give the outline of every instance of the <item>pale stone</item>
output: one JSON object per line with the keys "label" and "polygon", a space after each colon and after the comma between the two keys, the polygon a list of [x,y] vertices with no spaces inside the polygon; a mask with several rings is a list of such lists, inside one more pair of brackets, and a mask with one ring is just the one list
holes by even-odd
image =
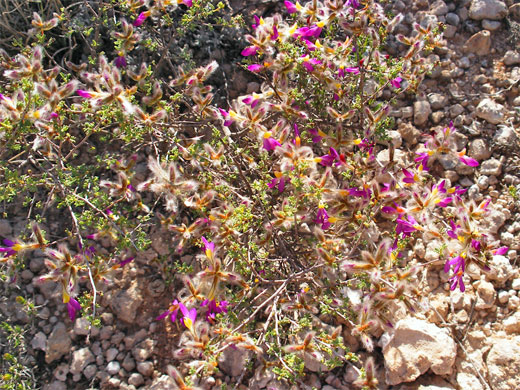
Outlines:
{"label": "pale stone", "polygon": [[488,19],[493,20],[499,20],[503,18],[508,15],[508,10],[504,2],[496,0],[473,0],[469,9],[469,16],[471,19],[478,20]]}
{"label": "pale stone", "polygon": [[456,345],[446,329],[442,329],[426,321],[410,317],[398,322],[395,327],[394,332],[389,342],[383,349],[383,353],[385,361],[387,384],[395,385],[404,382],[411,382],[430,369],[437,375],[443,375],[450,374],[456,358]]}
{"label": "pale stone", "polygon": [[491,385],[494,390],[515,390],[520,388],[520,335],[512,339],[502,338],[494,338],[491,342],[492,347],[488,354],[486,362],[488,369],[488,377]]}

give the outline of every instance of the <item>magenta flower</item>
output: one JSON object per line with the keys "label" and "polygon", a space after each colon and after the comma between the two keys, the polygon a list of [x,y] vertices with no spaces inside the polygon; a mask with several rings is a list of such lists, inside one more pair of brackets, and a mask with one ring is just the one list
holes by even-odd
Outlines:
{"label": "magenta flower", "polygon": [[257,72],[261,71],[264,67],[262,65],[258,64],[252,64],[248,66],[247,69],[252,72]]}
{"label": "magenta flower", "polygon": [[255,108],[258,104],[260,101],[260,99],[253,96],[249,95],[242,100],[243,102],[244,103],[251,106],[251,108]]}
{"label": "magenta flower", "polygon": [[270,40],[274,41],[279,37],[279,33],[276,25],[273,25],[273,31],[271,35],[270,36]]}
{"label": "magenta flower", "polygon": [[403,237],[408,237],[412,234],[411,233],[418,230],[422,230],[422,228],[418,223],[413,216],[408,216],[406,220],[402,218],[397,218],[396,234],[398,235],[402,234]]}
{"label": "magenta flower", "polygon": [[84,98],[91,98],[92,96],[93,95],[89,92],[84,90],[79,89],[76,91],[78,95]]}
{"label": "magenta flower", "polygon": [[285,7],[286,5],[287,11],[290,15],[291,14],[298,12],[298,7],[293,3],[291,1],[285,0],[284,3]]}
{"label": "magenta flower", "polygon": [[224,126],[230,126],[234,121],[233,116],[234,112],[230,110],[229,112],[221,108],[219,108],[219,110],[224,119]]}
{"label": "magenta flower", "polygon": [[359,1],[357,0],[347,0],[345,4],[345,5],[350,6],[354,8],[358,8],[360,5]]}
{"label": "magenta flower", "polygon": [[5,253],[7,257],[16,255],[19,250],[21,249],[21,245],[16,242],[17,241],[12,241],[8,239],[3,240],[5,247],[0,247],[0,252],[1,252]]}
{"label": "magenta flower", "polygon": [[283,176],[281,172],[275,172],[275,178],[274,178],[267,184],[270,189],[272,189],[276,186],[279,192],[283,192],[287,183],[290,182],[290,178],[285,178],[287,177]]}
{"label": "magenta flower", "polygon": [[505,246],[503,246],[493,251],[493,255],[502,255],[506,254],[509,248]]}
{"label": "magenta flower", "polygon": [[192,0],[182,0],[182,3],[188,7],[191,7],[193,5]]}
{"label": "magenta flower", "polygon": [[273,137],[272,139],[271,132],[266,132],[265,134],[264,132],[263,143],[263,147],[266,151],[270,151],[275,149],[277,147],[282,145],[275,139]]}
{"label": "magenta flower", "polygon": [[306,69],[308,72],[312,72],[314,70],[314,66],[322,63],[321,61],[315,58],[305,58],[302,64]]}
{"label": "magenta flower", "polygon": [[364,187],[363,189],[359,190],[355,188],[352,188],[348,189],[349,195],[357,197],[362,197],[366,199],[370,199],[372,191],[368,188]]}
{"label": "magenta flower", "polygon": [[332,147],[330,147],[329,152],[329,153],[316,159],[317,160],[315,161],[324,166],[332,166],[335,161],[339,161],[335,164],[337,165],[341,165],[341,157],[336,150]]}
{"label": "magenta flower", "polygon": [[197,314],[195,307],[189,310],[187,308],[184,304],[180,303],[179,302],[179,306],[181,311],[183,315],[182,321],[185,326],[191,331],[193,331],[193,327],[195,323]]}
{"label": "magenta flower", "polygon": [[428,162],[430,157],[430,153],[426,152],[420,152],[422,153],[417,153],[419,157],[415,158],[415,162],[419,163],[418,164],[418,166],[422,166],[424,168],[422,169],[428,171]]}
{"label": "magenta flower", "polygon": [[211,323],[213,323],[216,319],[216,314],[225,313],[229,312],[227,308],[229,304],[227,301],[221,301],[213,300],[209,301],[206,299],[201,303],[201,307],[208,306],[208,310],[206,314],[206,320]]}
{"label": "magenta flower", "polygon": [[241,53],[242,56],[248,56],[255,55],[259,49],[259,47],[255,46],[248,46],[250,47],[246,47]]}
{"label": "magenta flower", "polygon": [[471,241],[471,246],[476,252],[480,251],[482,246],[480,241],[473,239]]}
{"label": "magenta flower", "polygon": [[342,66],[340,66],[340,68],[338,70],[338,75],[341,79],[342,78],[345,76],[345,72],[350,73],[354,73],[352,74],[356,75],[360,73],[359,67],[348,67],[346,68]]}
{"label": "magenta flower", "polygon": [[318,143],[326,134],[321,131],[321,130],[316,129],[312,128],[314,129],[309,129],[308,131],[312,136],[312,142],[314,143]]}
{"label": "magenta flower", "polygon": [[459,160],[466,165],[473,167],[475,167],[479,166],[479,165],[478,161],[474,159],[463,155],[459,155]]}
{"label": "magenta flower", "polygon": [[411,172],[404,168],[403,169],[402,171],[405,176],[402,181],[405,183],[411,184],[416,182],[420,180],[419,179],[417,175]]}
{"label": "magenta flower", "polygon": [[458,239],[458,234],[457,232],[460,227],[460,225],[456,225],[453,221],[450,221],[451,230],[449,230],[446,232],[448,236],[454,239]]}
{"label": "magenta flower", "polygon": [[321,228],[326,231],[331,225],[331,221],[329,220],[330,218],[324,206],[320,205],[318,209],[318,212],[315,220],[313,221],[317,224],[321,224]]}
{"label": "magenta flower", "polygon": [[322,29],[323,28],[316,25],[314,25],[309,27],[307,26],[302,27],[297,29],[292,35],[295,38],[301,37],[302,38],[309,38],[313,37],[317,38],[320,36]]}
{"label": "magenta flower", "polygon": [[254,31],[260,24],[260,19],[256,14],[254,15],[253,16],[253,17],[255,21],[255,23],[251,26]]}
{"label": "magenta flower", "polygon": [[120,55],[114,61],[115,66],[118,68],[123,68],[127,66],[127,62],[124,56]]}
{"label": "magenta flower", "polygon": [[401,84],[402,78],[400,77],[393,78],[395,79],[390,80],[390,84],[395,88],[401,88]]}
{"label": "magenta flower", "polygon": [[460,255],[446,262],[444,268],[444,272],[449,272],[450,268],[453,268],[454,276],[450,277],[451,285],[451,290],[455,290],[458,284],[461,292],[465,292],[465,286],[463,282],[463,277],[465,269],[465,259]]}
{"label": "magenta flower", "polygon": [[146,12],[141,12],[136,19],[133,24],[136,27],[138,27],[142,25],[148,16],[150,16],[150,11],[144,11]]}
{"label": "magenta flower", "polygon": [[67,304],[67,308],[69,317],[71,321],[74,321],[76,317],[76,313],[81,310],[81,306],[77,300],[73,298],[70,298]]}
{"label": "magenta flower", "polygon": [[175,299],[170,305],[168,309],[156,318],[157,321],[161,320],[167,317],[170,317],[171,322],[175,322],[177,317],[177,314],[180,308],[180,303]]}

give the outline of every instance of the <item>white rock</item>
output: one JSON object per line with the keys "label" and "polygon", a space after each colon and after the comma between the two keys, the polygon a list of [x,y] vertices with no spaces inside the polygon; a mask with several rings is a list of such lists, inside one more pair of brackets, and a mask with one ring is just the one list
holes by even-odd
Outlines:
{"label": "white rock", "polygon": [[516,51],[510,50],[506,52],[503,58],[503,61],[505,65],[509,66],[517,64],[520,64],[520,53],[519,53]]}
{"label": "white rock", "polygon": [[488,159],[491,155],[491,150],[484,139],[478,138],[471,141],[468,152],[469,156],[479,161]]}
{"label": "white rock", "polygon": [[119,372],[120,368],[120,363],[117,361],[112,361],[107,364],[106,369],[107,373],[111,375],[115,375]]}
{"label": "white rock", "polygon": [[56,324],[47,341],[46,354],[45,359],[48,364],[52,362],[69,353],[72,341],[67,331],[65,324],[61,322]]}
{"label": "white rock", "polygon": [[490,31],[495,31],[501,28],[501,22],[499,21],[485,19],[483,20],[482,21],[482,27],[487,30]]}
{"label": "white rock", "polygon": [[79,374],[83,371],[86,366],[95,361],[95,357],[87,346],[83,348],[76,351],[72,354],[72,362],[70,366],[70,371],[73,375],[75,374]]}
{"label": "white rock", "polygon": [[500,104],[499,104],[488,98],[483,98],[480,102],[476,108],[476,116],[493,124],[498,124],[504,122],[504,107]]}
{"label": "white rock", "polygon": [[478,378],[474,375],[468,373],[462,372],[458,373],[456,379],[460,389],[475,390],[484,390],[484,389]]}
{"label": "white rock", "polygon": [[514,275],[514,270],[510,263],[509,259],[503,256],[499,255],[495,255],[490,262],[490,270],[486,274],[489,280],[496,281],[500,285],[502,285]]}
{"label": "white rock", "polygon": [[508,15],[508,10],[504,2],[496,0],[473,0],[469,9],[469,16],[471,19],[478,20],[488,19],[493,20],[499,20],[503,18]]}
{"label": "white rock", "polygon": [[81,317],[79,319],[78,317],[74,323],[74,334],[81,336],[88,335],[89,333],[89,329],[91,325],[88,319]]}
{"label": "white rock", "polygon": [[490,158],[492,159],[487,160],[482,163],[480,168],[480,172],[482,175],[493,176],[499,176],[501,173],[502,167],[502,163],[498,160],[494,158]]}
{"label": "white rock", "polygon": [[491,385],[494,390],[515,390],[520,389],[520,335],[511,339],[503,338],[491,340],[492,347],[488,354],[486,362],[488,369],[488,376]]}
{"label": "white rock", "polygon": [[503,125],[498,125],[498,129],[493,138],[494,142],[502,147],[513,148],[517,145],[518,137],[513,129],[513,128]]}
{"label": "white rock", "polygon": [[428,101],[422,100],[423,101],[418,101],[414,102],[414,124],[419,126],[424,124],[427,122],[428,118],[432,111],[431,110],[430,104]]}
{"label": "white rock", "polygon": [[46,350],[47,344],[46,346],[47,341],[47,337],[43,332],[40,332],[36,333],[31,342],[31,344],[32,348],[36,350],[37,349],[44,351]]}
{"label": "white rock", "polygon": [[463,48],[464,52],[468,53],[472,53],[476,54],[480,56],[488,55],[490,51],[491,45],[491,36],[490,32],[486,30],[483,30],[476,33],[469,38],[466,42]]}
{"label": "white rock", "polygon": [[520,278],[515,278],[512,282],[512,288],[515,290],[520,290]]}
{"label": "white rock", "polygon": [[503,322],[504,328],[507,334],[520,333],[520,312],[515,312],[514,314],[506,318]]}
{"label": "white rock", "polygon": [[446,329],[442,329],[426,321],[410,317],[399,321],[396,325],[391,339],[383,350],[385,363],[387,384],[395,385],[404,382],[411,382],[430,369],[437,375],[450,374],[456,358],[456,345]]}
{"label": "white rock", "polygon": [[437,0],[431,5],[431,9],[430,11],[433,15],[440,16],[444,15],[448,13],[449,9],[445,2],[442,0]]}

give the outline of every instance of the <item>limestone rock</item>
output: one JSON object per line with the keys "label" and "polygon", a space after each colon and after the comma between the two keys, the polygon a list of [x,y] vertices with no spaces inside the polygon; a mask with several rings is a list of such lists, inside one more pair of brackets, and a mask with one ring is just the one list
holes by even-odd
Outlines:
{"label": "limestone rock", "polygon": [[486,362],[488,367],[489,377],[490,383],[494,390],[516,390],[520,388],[520,335],[512,339],[502,338],[492,340],[492,347],[488,354]]}
{"label": "limestone rock", "polygon": [[508,13],[508,9],[505,3],[501,1],[497,0],[473,0],[469,9],[469,16],[471,19],[478,20],[488,19],[493,20],[499,20],[505,17]]}
{"label": "limestone rock", "polygon": [[170,376],[166,375],[162,375],[161,377],[155,379],[152,383],[148,388],[148,390],[167,390],[176,389],[177,387],[174,380]]}
{"label": "limestone rock", "polygon": [[486,98],[481,100],[476,109],[476,116],[493,124],[498,124],[504,122],[504,107],[500,104],[499,104],[488,98]]}
{"label": "limestone rock", "polygon": [[72,362],[70,366],[70,371],[73,375],[76,374],[80,374],[84,370],[86,366],[95,361],[95,357],[88,347],[87,346],[72,353]]}
{"label": "limestone rock", "polygon": [[136,317],[138,308],[140,307],[143,302],[143,298],[139,289],[135,281],[127,290],[123,289],[116,292],[111,302],[111,307],[114,312],[118,318],[128,323],[133,323]]}
{"label": "limestone rock", "polygon": [[398,130],[404,140],[411,145],[413,145],[417,144],[418,140],[418,139],[421,135],[421,132],[411,124],[409,123],[402,123],[398,128]]}
{"label": "limestone rock", "polygon": [[418,101],[414,102],[414,124],[419,126],[424,124],[427,122],[428,118],[432,111],[431,108],[429,101]]}
{"label": "limestone rock", "polygon": [[483,30],[476,33],[469,38],[463,48],[466,53],[473,53],[482,56],[489,54],[491,46],[491,36],[490,32],[486,30]]}
{"label": "limestone rock", "polygon": [[484,139],[478,138],[473,140],[470,144],[469,149],[469,156],[479,161],[486,160],[491,156],[491,150]]}
{"label": "limestone rock", "polygon": [[65,324],[61,322],[56,324],[47,341],[46,354],[45,359],[47,364],[48,364],[62,357],[70,352],[71,344],[71,339],[67,331]]}
{"label": "limestone rock", "polygon": [[491,269],[486,274],[488,279],[492,281],[496,281],[499,286],[503,285],[504,283],[515,275],[514,270],[508,258],[504,256],[500,255],[495,255],[491,260],[489,265]]}
{"label": "limestone rock", "polygon": [[520,333],[520,312],[515,312],[514,314],[506,318],[503,322],[504,328],[507,334]]}
{"label": "limestone rock", "polygon": [[392,385],[413,381],[429,369],[438,375],[450,374],[456,358],[456,345],[449,335],[448,331],[426,321],[409,317],[398,322],[391,338],[383,349],[383,353],[385,362],[387,383]]}
{"label": "limestone rock", "polygon": [[480,168],[480,172],[482,175],[491,176],[498,176],[501,174],[502,170],[502,163],[498,160],[494,158],[490,158],[492,159],[487,160],[482,163]]}

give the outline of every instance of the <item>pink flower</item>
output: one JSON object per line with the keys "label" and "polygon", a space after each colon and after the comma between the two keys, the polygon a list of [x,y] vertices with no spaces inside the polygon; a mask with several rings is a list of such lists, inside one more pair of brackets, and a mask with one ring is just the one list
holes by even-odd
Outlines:
{"label": "pink flower", "polygon": [[255,46],[248,46],[250,47],[246,47],[241,53],[242,56],[248,56],[255,55],[259,49],[259,47]]}
{"label": "pink flower", "polygon": [[216,318],[216,314],[225,313],[229,312],[227,308],[229,304],[226,300],[222,301],[213,300],[209,301],[206,299],[201,303],[201,307],[208,306],[208,310],[206,314],[206,320],[211,323],[213,323],[214,322]]}
{"label": "pink flower", "polygon": [[391,80],[390,79],[390,84],[395,88],[401,88],[401,84],[402,78],[401,77],[397,77]]}
{"label": "pink flower", "polygon": [[71,321],[74,321],[76,317],[76,313],[81,310],[81,306],[77,300],[71,297],[67,303],[67,308],[69,317]]}
{"label": "pink flower", "polygon": [[193,331],[193,327],[195,323],[197,314],[195,307],[189,310],[187,308],[183,303],[179,303],[179,307],[183,315],[182,321],[185,326],[191,331]]}
{"label": "pink flower", "polygon": [[314,66],[323,63],[319,60],[314,58],[307,59],[309,58],[305,58],[302,64],[306,69],[308,72],[312,72],[314,70]]}
{"label": "pink flower", "polygon": [[338,76],[342,78],[343,77],[345,76],[345,72],[354,74],[355,75],[356,75],[360,73],[359,67],[350,67],[344,68],[346,67],[341,66],[338,71]]}
{"label": "pink flower", "polygon": [[192,4],[192,0],[182,0],[182,3],[188,7],[190,7],[194,4]]}
{"label": "pink flower", "polygon": [[314,221],[315,223],[320,224],[322,229],[325,230],[329,228],[331,224],[329,220],[329,216],[324,206],[319,205],[318,212],[315,220]]}
{"label": "pink flower", "polygon": [[298,12],[298,9],[296,5],[291,2],[287,0],[285,0],[284,3],[285,7],[286,5],[287,11],[290,15],[291,14]]}
{"label": "pink flower", "polygon": [[473,167],[475,167],[479,166],[479,165],[478,161],[472,158],[465,156],[459,156],[459,160],[466,165]]}
{"label": "pink flower", "polygon": [[283,176],[281,172],[275,172],[275,178],[274,178],[267,184],[269,188],[273,189],[276,185],[278,190],[281,194],[284,191],[286,183],[290,182],[290,178],[285,178],[287,177]]}
{"label": "pink flower", "polygon": [[505,246],[503,246],[493,251],[493,255],[502,255],[506,254],[509,248]]}
{"label": "pink flower", "polygon": [[273,32],[270,36],[270,40],[274,41],[275,40],[279,37],[279,33],[276,25],[273,25]]}
{"label": "pink flower", "polygon": [[450,268],[453,268],[454,276],[450,277],[451,285],[451,290],[455,290],[458,284],[461,292],[465,292],[465,286],[463,282],[463,277],[465,269],[465,260],[462,256],[458,256],[446,262],[444,268],[444,272],[449,272]]}
{"label": "pink flower", "polygon": [[228,127],[229,126],[234,122],[233,117],[232,119],[231,110],[230,112],[226,111],[221,108],[219,108],[219,110],[224,119],[224,126]]}
{"label": "pink flower", "polygon": [[142,25],[148,16],[150,16],[150,11],[144,11],[146,12],[141,12],[136,19],[133,24],[136,27],[138,27]]}
{"label": "pink flower", "polygon": [[121,68],[128,66],[126,60],[124,56],[118,56],[114,61],[116,67]]}
{"label": "pink flower", "polygon": [[167,317],[170,317],[171,322],[175,322],[176,320],[177,315],[178,311],[180,308],[180,303],[175,299],[170,305],[168,309],[156,318],[157,321],[161,320]]}
{"label": "pink flower", "polygon": [[260,19],[256,14],[254,15],[253,16],[254,20],[255,18],[255,22],[252,26],[253,30],[255,30],[260,24]]}
{"label": "pink flower", "polygon": [[91,98],[92,96],[93,95],[89,92],[84,90],[77,89],[79,90],[76,91],[78,95],[84,98]]}
{"label": "pink flower", "polygon": [[275,139],[271,137],[266,138],[264,135],[263,143],[263,147],[266,151],[270,151],[275,149],[277,147],[282,145]]}
{"label": "pink flower", "polygon": [[248,66],[247,69],[252,72],[257,72],[261,71],[264,67],[262,65],[258,64],[252,64]]}
{"label": "pink flower", "polygon": [[408,237],[412,234],[411,233],[418,230],[422,230],[422,228],[417,222],[414,217],[408,215],[407,220],[400,218],[396,220],[397,224],[396,229],[396,234],[398,235],[402,234],[403,237]]}

